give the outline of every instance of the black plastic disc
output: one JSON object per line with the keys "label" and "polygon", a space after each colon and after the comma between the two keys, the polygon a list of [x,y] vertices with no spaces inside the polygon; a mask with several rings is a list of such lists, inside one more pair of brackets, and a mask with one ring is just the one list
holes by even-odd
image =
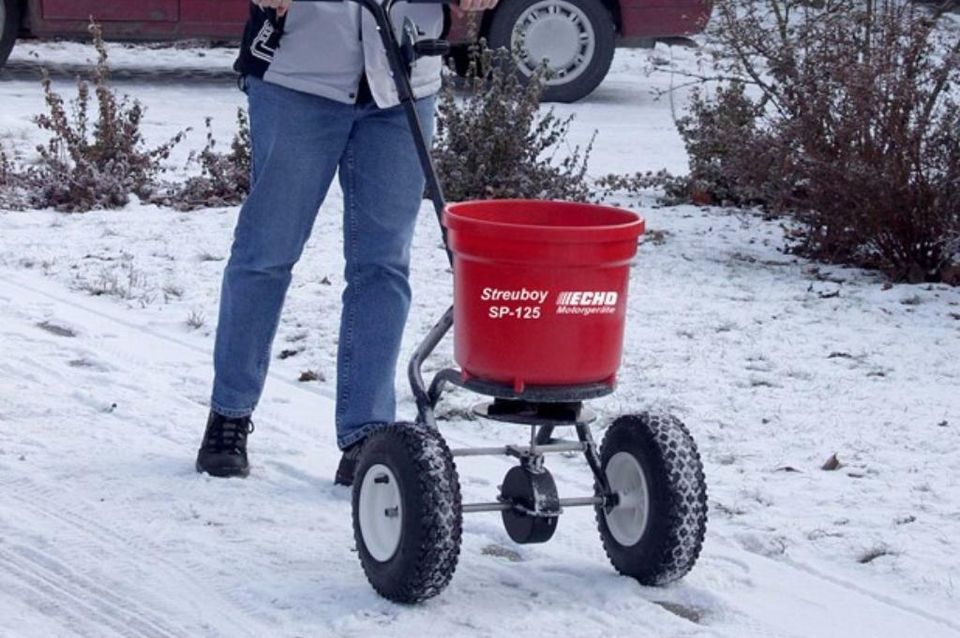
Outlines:
{"label": "black plastic disc", "polygon": [[514,509],[502,511],[502,517],[505,529],[512,540],[517,543],[523,544],[542,543],[548,541],[553,535],[557,526],[560,508],[556,485],[550,473],[545,469],[532,471],[520,466],[513,466],[504,478],[500,496],[506,502],[518,504],[530,513]]}

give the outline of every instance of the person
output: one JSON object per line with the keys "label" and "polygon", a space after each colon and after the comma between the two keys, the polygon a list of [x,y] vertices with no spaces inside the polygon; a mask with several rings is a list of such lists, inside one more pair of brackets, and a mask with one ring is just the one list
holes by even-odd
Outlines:
{"label": "person", "polygon": [[[395,370],[411,297],[408,280],[411,240],[424,189],[424,177],[373,18],[355,2],[293,2],[289,0],[253,0],[235,67],[248,98],[252,147],[252,188],[239,213],[229,260],[224,270],[214,352],[214,380],[209,415],[196,462],[197,471],[220,477],[248,476],[247,436],[254,431],[251,416],[261,396],[270,358],[270,352],[294,265],[299,260],[319,209],[336,174],[343,192],[343,247],[346,266],[338,342],[335,421],[338,446],[343,452],[334,482],[350,486],[362,442],[370,432],[395,420]],[[424,57],[413,64],[411,79],[417,110],[427,137],[432,136],[435,96],[440,87],[441,59]],[[392,12],[395,25],[408,17],[429,37],[440,37],[444,21],[442,5],[398,2]],[[460,0],[460,10],[492,9],[497,0]]]}

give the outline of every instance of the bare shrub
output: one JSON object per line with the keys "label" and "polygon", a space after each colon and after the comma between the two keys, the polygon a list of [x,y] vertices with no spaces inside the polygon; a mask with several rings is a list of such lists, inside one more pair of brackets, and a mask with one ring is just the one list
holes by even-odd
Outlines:
{"label": "bare shrub", "polygon": [[172,283],[163,286],[162,291],[164,297],[164,301],[168,302],[172,299],[178,300],[183,298],[185,291],[183,287]]}
{"label": "bare shrub", "polygon": [[450,201],[498,198],[534,198],[582,201],[592,199],[586,173],[592,142],[584,149],[569,146],[566,139],[573,116],[561,119],[551,110],[541,114],[539,107],[544,84],[542,73],[535,74],[528,82],[523,81],[509,52],[505,50],[494,51],[481,47],[474,50],[465,81],[466,95],[458,99],[453,83],[447,83],[439,98],[436,139],[433,154],[439,177]]}
{"label": "bare shrub", "polygon": [[609,174],[596,179],[595,186],[604,200],[618,193],[638,196],[647,191],[654,190],[661,191],[660,202],[666,205],[676,205],[688,202],[690,190],[689,178],[682,176],[676,176],[665,170],[654,172],[627,174]]}
{"label": "bare shrub", "polygon": [[199,310],[192,310],[189,314],[186,320],[186,324],[190,329],[198,330],[204,326],[206,319],[204,313]]}
{"label": "bare shrub", "polygon": [[7,151],[0,143],[0,209],[21,210],[27,208],[29,198],[22,170]]}
{"label": "bare shrub", "polygon": [[251,159],[251,146],[249,120],[245,110],[237,109],[237,129],[228,152],[222,153],[217,150],[211,127],[211,117],[206,119],[207,134],[205,148],[191,159],[198,162],[201,168],[201,175],[190,178],[183,185],[162,198],[162,202],[179,210],[192,210],[209,207],[239,205],[250,191]]}
{"label": "bare shrub", "polygon": [[125,300],[139,300],[142,306],[152,302],[154,298],[154,291],[145,274],[130,262],[125,261],[118,264],[103,268],[95,278],[78,277],[75,286],[80,290],[94,296],[110,296]]}
{"label": "bare shrub", "polygon": [[15,170],[12,161],[2,146],[0,146],[0,187],[5,187],[11,184],[14,178]]}
{"label": "bare shrub", "polygon": [[[147,200],[156,189],[156,176],[163,171],[162,163],[185,134],[179,133],[166,143],[151,149],[145,148],[141,126],[145,110],[138,101],[117,96],[109,85],[110,72],[107,52],[99,25],[91,22],[90,29],[98,56],[92,86],[82,79],[77,80],[78,97],[67,105],[62,97],[53,89],[50,77],[45,74],[42,83],[48,113],[35,117],[36,125],[51,135],[47,144],[38,147],[39,162],[24,170],[23,177],[32,206],[54,208],[61,211],[78,212],[101,208],[118,208],[127,204],[131,193]],[[92,116],[90,111],[95,101],[96,114]]]}
{"label": "bare shrub", "polygon": [[955,239],[960,228],[960,110],[956,100],[960,70],[960,40],[956,30],[937,18],[946,5],[934,10],[898,0],[730,0],[717,4],[711,33],[720,88],[715,94],[696,93],[690,114],[678,123],[690,156],[689,196],[738,205],[761,204],[771,211],[788,213],[800,223],[794,250],[815,258],[882,269],[895,279],[914,281],[949,279],[958,257]]}

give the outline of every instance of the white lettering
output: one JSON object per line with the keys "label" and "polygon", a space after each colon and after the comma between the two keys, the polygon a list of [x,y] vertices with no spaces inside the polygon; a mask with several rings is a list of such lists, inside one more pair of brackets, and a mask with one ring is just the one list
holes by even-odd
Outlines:
{"label": "white lettering", "polygon": [[269,41],[274,32],[273,26],[269,22],[265,22],[251,44],[250,51],[253,56],[269,63],[273,60],[276,50],[268,46]]}
{"label": "white lettering", "polygon": [[615,291],[564,291],[557,294],[557,300],[558,312],[564,313],[563,308],[576,307],[615,307],[619,299],[619,293]]}
{"label": "white lettering", "polygon": [[541,290],[531,290],[524,288],[517,290],[505,290],[487,287],[482,290],[480,297],[482,301],[505,301],[532,302],[536,304],[541,304],[546,301],[549,295],[549,291]]}

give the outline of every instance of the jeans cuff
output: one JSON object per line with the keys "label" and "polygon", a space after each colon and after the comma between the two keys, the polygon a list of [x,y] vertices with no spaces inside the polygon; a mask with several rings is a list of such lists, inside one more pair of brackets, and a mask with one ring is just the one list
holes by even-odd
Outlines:
{"label": "jeans cuff", "polygon": [[211,400],[211,410],[216,413],[228,418],[237,418],[248,417],[253,413],[253,409],[235,409],[227,408]]}
{"label": "jeans cuff", "polygon": [[384,422],[370,422],[357,427],[342,435],[338,436],[338,445],[341,450],[345,450],[346,448],[363,439],[374,432],[391,426],[392,424]]}

